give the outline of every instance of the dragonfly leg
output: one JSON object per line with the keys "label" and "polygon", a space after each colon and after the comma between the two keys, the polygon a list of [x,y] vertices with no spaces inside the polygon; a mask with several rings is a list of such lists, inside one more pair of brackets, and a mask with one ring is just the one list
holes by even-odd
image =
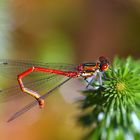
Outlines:
{"label": "dragonfly leg", "polygon": [[87,88],[91,85],[92,87],[92,84],[96,78],[96,73],[95,76],[94,74],[90,80],[87,80],[87,78],[86,78],[86,82],[89,84],[85,87]]}
{"label": "dragonfly leg", "polygon": [[99,75],[98,79],[99,85],[102,86],[103,82],[103,78],[102,80],[103,74],[100,72],[98,72],[98,77]]}
{"label": "dragonfly leg", "polygon": [[28,94],[32,96],[38,101],[40,108],[43,108],[45,103],[44,104],[44,100],[40,98],[42,96],[36,92],[29,89],[25,87],[22,81],[22,78],[34,71],[34,67],[32,67],[30,68],[24,72],[19,75],[18,76],[18,80],[20,87],[23,92]]}

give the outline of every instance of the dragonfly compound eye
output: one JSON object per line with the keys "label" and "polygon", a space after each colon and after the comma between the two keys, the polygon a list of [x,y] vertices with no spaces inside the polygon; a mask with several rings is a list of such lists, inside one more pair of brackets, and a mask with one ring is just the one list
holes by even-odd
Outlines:
{"label": "dragonfly compound eye", "polygon": [[101,69],[102,71],[106,71],[108,68],[109,67],[108,64],[103,64],[102,66],[101,64]]}

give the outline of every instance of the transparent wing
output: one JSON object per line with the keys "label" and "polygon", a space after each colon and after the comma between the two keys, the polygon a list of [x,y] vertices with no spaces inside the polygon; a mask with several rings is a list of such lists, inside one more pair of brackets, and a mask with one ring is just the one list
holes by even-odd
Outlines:
{"label": "transparent wing", "polygon": [[[34,101],[30,103],[21,109],[11,116],[9,120],[6,122],[10,122],[14,120],[18,117],[22,115],[38,104],[38,103],[35,99]],[[40,97],[43,99],[44,99],[51,93],[64,84],[72,78],[72,77],[66,79],[65,80],[50,90]]]}
{"label": "transparent wing", "polygon": [[[17,75],[18,75],[23,72],[29,68],[33,66],[38,67],[43,67],[60,70],[69,71],[74,71],[76,70],[76,66],[75,65],[67,64],[54,64],[56,63],[51,64],[39,62],[30,61],[18,60],[10,60],[0,59],[0,75],[2,75],[15,81],[11,84],[14,84],[15,86],[8,88],[0,89],[0,101],[7,101],[22,97],[28,97],[27,94],[23,94],[17,82]],[[41,97],[45,97],[52,92],[50,89],[54,89],[57,87],[59,87],[58,83],[60,83],[63,78],[65,79],[66,77],[63,77],[65,76],[49,73],[38,72],[34,72],[32,73],[31,73],[24,78],[23,77],[23,82],[26,88],[28,88],[34,91],[36,91],[40,94],[44,96]],[[36,104],[37,103],[35,99],[34,104]]]}
{"label": "transparent wing", "polygon": [[[37,92],[42,95],[43,94],[53,87],[65,77],[61,75],[51,74],[50,73],[49,77],[47,76],[42,78],[42,76],[40,79],[32,81],[33,82],[24,82],[25,87],[26,87],[32,90]],[[13,100],[19,98],[29,97],[29,95],[25,93],[22,92],[19,85],[15,85],[17,86],[13,86],[9,88],[1,89],[0,92],[0,102],[5,102],[11,100]]]}
{"label": "transparent wing", "polygon": [[[23,94],[21,90],[17,81],[17,75],[23,72],[29,68],[33,66],[41,67],[45,67],[53,69],[63,70],[67,71],[68,70],[73,70],[77,69],[75,68],[76,66],[71,64],[67,64],[45,63],[32,61],[18,60],[0,59],[0,75],[7,77],[9,81],[9,78],[13,80],[12,83],[13,86],[9,88],[4,88],[0,89],[0,101],[2,102],[11,100],[17,98],[21,97],[25,97],[26,94]],[[25,86],[26,87],[32,90],[39,92],[39,94],[42,94],[48,90],[58,82],[56,81],[58,81],[64,77],[65,76],[62,76],[50,73],[38,72],[33,72],[23,78],[23,82]]]}
{"label": "transparent wing", "polygon": [[[68,64],[61,63],[57,64],[58,63],[49,63],[37,62],[33,61],[19,60],[14,60],[4,59],[0,59],[0,75],[16,80],[17,80],[17,75],[18,75],[23,72],[29,68],[33,66],[38,67],[44,67],[53,69],[64,70],[64,71],[71,70],[76,70],[76,65]],[[28,76],[28,79],[30,79],[30,77],[34,77],[36,78],[43,77],[49,74],[45,73],[38,73],[34,72],[32,73]]]}

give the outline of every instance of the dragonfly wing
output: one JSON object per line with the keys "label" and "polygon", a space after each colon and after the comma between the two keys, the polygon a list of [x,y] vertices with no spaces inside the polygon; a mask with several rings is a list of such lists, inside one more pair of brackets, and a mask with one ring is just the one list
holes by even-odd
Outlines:
{"label": "dragonfly wing", "polygon": [[[48,91],[52,86],[56,86],[54,85],[59,81],[65,77],[63,76],[54,74],[50,74],[49,78],[48,76],[47,76],[43,78],[41,77],[40,79],[31,81],[32,82],[25,82],[24,85],[26,87],[39,93],[39,94],[43,94],[43,93]],[[0,89],[0,102],[4,102],[12,100],[19,98],[22,98],[27,96],[27,94],[24,94],[21,90],[19,85],[15,85],[17,86],[9,87],[11,88]]]}
{"label": "dragonfly wing", "polygon": [[[14,114],[13,113],[13,117],[12,115],[9,120],[6,122],[10,122],[14,120],[18,117],[22,115],[38,104],[38,103],[35,99],[34,101],[30,103],[18,111]],[[55,87],[48,91],[48,92],[41,96],[42,99],[44,99],[51,93],[64,84],[72,78],[71,76],[70,78],[68,78],[59,84]]]}
{"label": "dragonfly wing", "polygon": [[[0,76],[3,75],[9,79],[9,78],[15,81],[13,82],[15,86],[12,86],[14,87],[4,89],[0,89],[0,101],[6,101],[17,98],[18,97],[25,97],[26,94],[22,94],[21,91],[21,90],[17,81],[17,75],[23,72],[29,68],[33,66],[40,67],[45,67],[54,69],[65,70],[75,70],[75,65],[67,64],[60,64],[50,63],[46,63],[31,61],[20,60],[16,60],[0,59]],[[62,79],[63,76],[56,75],[56,74],[40,72],[32,72],[24,78],[23,77],[24,86],[35,91],[43,93],[43,91],[45,92],[49,89],[50,89],[52,85],[54,85],[55,82],[56,84],[57,77],[61,79]],[[50,84],[53,80],[52,79],[56,80],[55,81],[53,84]]]}
{"label": "dragonfly wing", "polygon": [[[54,69],[63,70],[67,71],[68,70],[74,70],[76,69],[76,65],[60,63],[59,64],[53,63],[49,63],[37,62],[33,61],[19,60],[12,60],[4,59],[0,59],[0,75],[2,75],[8,78],[15,79],[15,80],[17,79],[17,75],[18,75],[31,67],[44,67]],[[35,76],[37,77],[35,78],[43,77],[44,75],[48,75],[47,73],[39,72],[38,71],[36,75],[35,73],[37,72],[32,72],[34,73],[29,74],[28,78]]]}

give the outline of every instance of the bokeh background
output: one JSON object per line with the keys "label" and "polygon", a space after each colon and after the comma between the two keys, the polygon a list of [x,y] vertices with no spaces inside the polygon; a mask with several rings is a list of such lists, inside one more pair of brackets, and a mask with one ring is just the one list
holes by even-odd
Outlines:
{"label": "bokeh background", "polygon": [[[129,56],[130,55],[136,58],[140,58],[140,0],[82,0],[37,0],[0,0],[0,58],[23,59],[39,61],[45,62],[70,63],[78,64],[82,62],[94,61],[98,59],[99,56],[103,55],[108,57],[112,61],[113,57],[117,55],[123,57]],[[84,88],[83,84],[75,80],[68,83],[54,94],[47,99],[47,104],[44,110],[39,111],[38,106],[8,125],[4,120],[10,116],[11,112],[17,111],[21,103],[26,105],[26,101],[19,101],[17,100],[0,104],[1,113],[0,120],[0,139],[3,140],[59,140],[80,140],[83,135],[88,130],[83,128],[76,123],[76,117],[79,112],[77,104],[72,104],[64,100],[61,95],[57,94],[60,90],[64,93],[75,93]],[[11,81],[1,77],[0,86],[6,85],[12,85]]]}

